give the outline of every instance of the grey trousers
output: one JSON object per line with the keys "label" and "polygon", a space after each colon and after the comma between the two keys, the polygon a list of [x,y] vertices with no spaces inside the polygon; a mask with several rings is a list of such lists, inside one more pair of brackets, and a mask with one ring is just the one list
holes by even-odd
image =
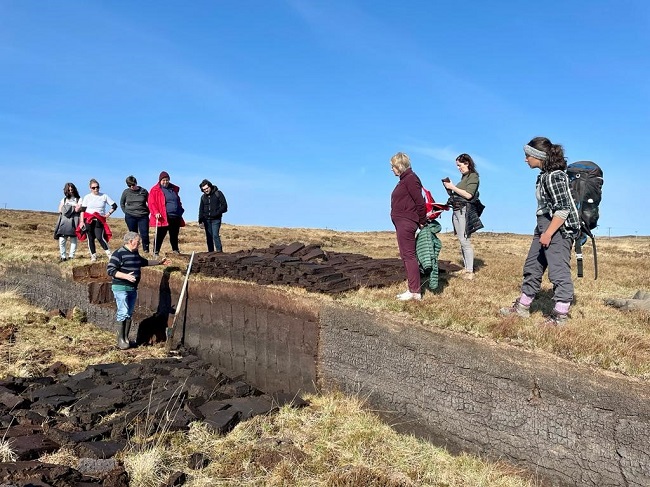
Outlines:
{"label": "grey trousers", "polygon": [[452,218],[452,224],[454,228],[454,231],[459,240],[461,247],[461,254],[463,259],[465,271],[473,272],[474,268],[474,250],[469,236],[465,236],[466,226],[466,207],[461,208],[463,209],[453,211]]}
{"label": "grey trousers", "polygon": [[574,292],[570,263],[573,238],[564,238],[559,230],[554,234],[548,247],[544,248],[539,241],[540,236],[548,227],[551,221],[548,215],[538,216],[533,238],[523,269],[523,283],[521,289],[522,293],[534,298],[540,289],[544,272],[548,269],[548,277],[553,285],[554,291],[553,301],[569,303],[573,302]]}

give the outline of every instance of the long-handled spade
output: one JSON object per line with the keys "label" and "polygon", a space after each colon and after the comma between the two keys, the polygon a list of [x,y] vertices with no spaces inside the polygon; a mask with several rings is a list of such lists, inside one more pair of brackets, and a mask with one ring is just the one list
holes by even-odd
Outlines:
{"label": "long-handled spade", "polygon": [[169,321],[166,331],[166,351],[169,352],[171,351],[173,335],[176,321],[180,313],[184,298],[194,258],[195,252],[193,251],[190,258],[185,277],[181,290],[178,302],[175,311],[173,319],[170,326]]}

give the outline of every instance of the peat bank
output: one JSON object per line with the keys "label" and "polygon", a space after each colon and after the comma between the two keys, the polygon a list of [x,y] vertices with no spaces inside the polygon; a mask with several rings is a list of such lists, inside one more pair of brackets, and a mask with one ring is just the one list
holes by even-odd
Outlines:
{"label": "peat bank", "polygon": [[[386,314],[377,314],[337,304],[289,294],[257,284],[190,279],[185,304],[180,310],[173,339],[232,377],[237,377],[267,394],[312,392],[335,389],[364,396],[372,409],[389,412],[391,422],[452,450],[462,450],[513,463],[539,475],[553,485],[606,486],[650,486],[650,387],[642,381],[576,365],[560,358],[443,330],[423,329],[418,323]],[[104,265],[75,268],[74,279],[66,279],[57,266],[38,265],[9,271],[0,279],[0,287],[17,286],[29,300],[48,309],[82,307],[92,323],[111,328],[115,314],[109,284],[103,276]],[[137,323],[165,322],[172,303],[177,303],[182,283],[180,273],[165,274],[144,268],[138,303]]]}

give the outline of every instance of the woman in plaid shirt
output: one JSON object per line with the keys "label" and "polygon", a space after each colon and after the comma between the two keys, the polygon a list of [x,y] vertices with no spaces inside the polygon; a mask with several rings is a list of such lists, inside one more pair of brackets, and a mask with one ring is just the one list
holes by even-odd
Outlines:
{"label": "woman in plaid shirt", "polygon": [[499,311],[505,316],[515,315],[528,318],[531,303],[540,289],[544,272],[548,269],[548,276],[554,288],[554,308],[544,324],[549,325],[562,325],[566,323],[570,306],[574,296],[574,288],[571,274],[570,261],[572,244],[579,230],[579,220],[577,210],[570,192],[568,177],[566,173],[567,164],[562,146],[554,143],[544,137],[536,137],[524,146],[525,159],[530,168],[537,168],[541,170],[536,183],[537,210],[536,212],[537,222],[529,252],[524,265],[521,293],[510,308],[503,308]]}

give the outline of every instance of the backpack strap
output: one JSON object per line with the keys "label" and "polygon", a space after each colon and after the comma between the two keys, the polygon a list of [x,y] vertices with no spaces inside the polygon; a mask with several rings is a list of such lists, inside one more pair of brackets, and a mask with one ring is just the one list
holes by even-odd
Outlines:
{"label": "backpack strap", "polygon": [[577,277],[582,279],[583,275],[583,258],[582,251],[581,236],[579,234],[575,241],[575,247],[577,266]]}
{"label": "backpack strap", "polygon": [[595,239],[591,233],[590,231],[589,233],[591,238],[593,251],[594,259],[594,267],[595,273],[594,280],[596,280],[598,276],[597,252],[595,241]]}
{"label": "backpack strap", "polygon": [[591,239],[593,252],[594,264],[594,280],[596,280],[598,276],[597,250],[595,242],[595,238],[591,231],[585,226],[581,225],[580,233],[578,235],[575,241],[575,246],[577,261],[577,275],[579,278],[583,277],[582,252],[582,245],[588,236]]}

